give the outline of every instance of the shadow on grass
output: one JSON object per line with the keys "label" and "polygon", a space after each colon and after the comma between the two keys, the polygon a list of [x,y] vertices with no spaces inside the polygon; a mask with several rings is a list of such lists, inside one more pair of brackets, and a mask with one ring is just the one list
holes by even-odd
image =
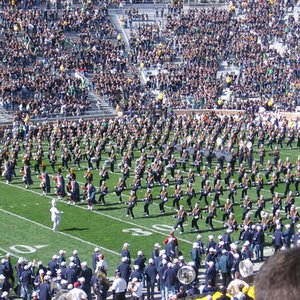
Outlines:
{"label": "shadow on grass", "polygon": [[91,229],[89,228],[85,228],[71,227],[73,228],[67,228],[60,231],[66,232],[73,231],[82,231]]}

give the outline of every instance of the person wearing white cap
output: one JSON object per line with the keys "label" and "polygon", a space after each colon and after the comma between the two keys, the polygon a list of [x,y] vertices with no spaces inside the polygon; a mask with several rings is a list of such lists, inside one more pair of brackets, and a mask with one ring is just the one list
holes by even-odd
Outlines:
{"label": "person wearing white cap", "polygon": [[218,268],[222,275],[222,285],[226,288],[231,280],[231,267],[228,254],[226,250],[224,249],[223,248],[221,256],[219,258],[218,264]]}
{"label": "person wearing white cap", "polygon": [[76,250],[74,250],[73,253],[73,261],[76,266],[76,268],[80,269],[81,263],[80,259],[78,255],[78,251]]}
{"label": "person wearing white cap", "polygon": [[168,300],[170,295],[172,295],[171,296],[175,294],[175,287],[177,282],[176,271],[175,271],[171,262],[170,261],[167,265],[167,269],[165,271],[163,275],[163,279],[165,284],[165,295]]}
{"label": "person wearing white cap", "polygon": [[281,225],[277,225],[272,239],[272,242],[274,246],[275,252],[279,251],[282,248],[283,244],[283,236],[281,228]]}
{"label": "person wearing white cap", "polygon": [[263,231],[262,230],[261,226],[257,226],[256,228],[256,232],[254,234],[253,239],[254,249],[256,256],[257,261],[263,261],[263,257],[264,257],[263,253],[265,241],[265,236]]}
{"label": "person wearing white cap", "polygon": [[215,286],[216,284],[217,272],[214,261],[208,261],[207,264],[206,276],[205,280],[206,286],[209,281],[211,282],[212,286]]}
{"label": "person wearing white cap", "polygon": [[19,280],[21,287],[21,297],[26,300],[31,300],[32,286],[32,280],[34,279],[34,275],[32,271],[28,266],[29,265],[24,265],[24,268],[19,279]]}
{"label": "person wearing white cap", "polygon": [[59,256],[57,262],[59,265],[60,268],[62,262],[65,261],[66,261],[66,256],[65,258],[66,252],[65,250],[59,250]]}
{"label": "person wearing white cap", "polygon": [[199,203],[195,203],[194,209],[193,207],[191,214],[192,216],[191,228],[192,226],[192,231],[199,231],[199,229],[198,222],[200,217],[202,218],[201,210],[200,207]]}
{"label": "person wearing white cap", "polygon": [[121,253],[121,257],[127,257],[128,259],[128,264],[131,264],[131,255],[129,249],[130,244],[128,243],[124,243],[123,246]]}
{"label": "person wearing white cap", "polygon": [[286,248],[290,248],[291,246],[291,241],[294,233],[294,229],[295,223],[293,222],[289,224],[287,224],[283,227],[285,227],[284,233],[283,231],[284,244]]}
{"label": "person wearing white cap", "polygon": [[56,255],[54,255],[53,254],[52,259],[48,264],[48,268],[51,272],[53,274],[50,274],[54,277],[56,277],[56,271],[59,267],[58,262],[58,256]]}
{"label": "person wearing white cap", "polygon": [[152,259],[154,259],[160,256],[159,255],[159,254],[161,246],[160,247],[159,243],[155,243],[152,251]]}
{"label": "person wearing white cap", "polygon": [[192,246],[191,255],[192,262],[193,262],[195,267],[194,269],[196,273],[196,278],[198,278],[198,273],[201,263],[201,255],[199,249],[199,244],[196,242],[194,242]]}
{"label": "person wearing white cap", "polygon": [[66,279],[67,280],[69,284],[73,284],[75,283],[77,278],[76,273],[76,269],[75,271],[76,267],[75,264],[72,262],[70,262],[69,266],[66,271],[65,275]]}
{"label": "person wearing white cap", "polygon": [[173,228],[174,228],[175,231],[179,226],[180,228],[180,233],[181,235],[184,231],[183,225],[186,220],[187,216],[187,214],[185,210],[183,205],[181,205],[177,213],[177,221]]}
{"label": "person wearing white cap", "polygon": [[94,250],[94,252],[92,258],[92,264],[93,270],[96,270],[97,264],[99,260],[100,250],[100,248],[96,247]]}
{"label": "person wearing white cap", "polygon": [[121,276],[126,282],[128,284],[131,272],[131,268],[129,263],[128,262],[128,258],[126,257],[122,257],[121,262],[122,263],[118,266],[117,271],[120,272]]}
{"label": "person wearing white cap", "polygon": [[151,257],[148,262],[149,262],[149,265],[145,268],[144,275],[145,273],[145,278],[147,290],[147,298],[150,299],[154,299],[155,281],[156,283],[157,272],[156,268],[154,264],[154,261]]}
{"label": "person wearing white cap", "polygon": [[247,241],[243,244],[242,251],[241,249],[242,258],[243,260],[248,259],[251,261],[252,259],[252,251],[250,245],[252,244],[248,241]]}
{"label": "person wearing white cap", "polygon": [[[87,265],[87,261],[86,263],[85,261],[81,263],[81,266],[80,277],[78,280],[81,284],[82,278],[84,279],[84,286],[83,290],[85,291],[88,296],[88,299],[91,300],[91,298],[92,298],[90,293],[91,289],[91,280],[93,276],[93,270]],[[81,280],[79,280],[80,278]]]}
{"label": "person wearing white cap", "polygon": [[217,245],[218,244],[214,241],[214,237],[213,235],[209,235],[208,238],[208,245],[207,243],[206,248],[208,253],[208,249],[212,248],[216,249]]}
{"label": "person wearing white cap", "polygon": [[53,230],[55,233],[57,230],[61,220],[60,216],[63,212],[58,210],[56,207],[56,200],[54,199],[52,199],[51,204],[52,206],[50,210],[51,216],[51,220],[53,223],[52,231]]}
{"label": "person wearing white cap", "polygon": [[46,272],[42,269],[39,269],[38,274],[35,278],[34,281],[34,285],[36,290],[40,290],[39,289],[40,284],[44,281],[45,273]]}

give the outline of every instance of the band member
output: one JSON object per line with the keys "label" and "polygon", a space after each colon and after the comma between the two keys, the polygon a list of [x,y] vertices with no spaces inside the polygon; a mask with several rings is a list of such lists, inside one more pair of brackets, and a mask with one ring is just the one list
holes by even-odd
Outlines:
{"label": "band member", "polygon": [[224,213],[222,219],[224,223],[227,219],[228,220],[230,214],[232,214],[234,212],[233,205],[232,201],[229,199],[227,199],[223,209]]}
{"label": "band member", "polygon": [[176,218],[177,216],[177,221],[174,227],[174,231],[175,229],[176,231],[177,227],[180,227],[180,233],[181,235],[184,231],[183,225],[187,218],[187,214],[184,209],[184,207],[185,206],[181,205],[177,213]]}
{"label": "band member", "polygon": [[204,186],[209,177],[209,173],[207,168],[208,167],[204,166],[201,174],[202,179],[201,180],[201,188],[203,189]]}
{"label": "band member", "polygon": [[259,220],[263,220],[262,219],[261,213],[265,207],[265,205],[264,196],[262,195],[261,194],[257,201],[257,209],[255,213],[255,216],[253,217],[257,218],[258,216]]}
{"label": "band member", "polygon": [[201,170],[200,172],[200,168],[202,164],[202,155],[200,151],[198,150],[196,153],[195,158],[193,163],[196,168],[198,174],[200,174]]}
{"label": "band member", "polygon": [[48,194],[46,193],[50,193],[50,178],[47,172],[46,171],[46,167],[42,162],[42,174],[37,177],[41,179],[41,181],[40,186],[42,190],[42,195],[44,196]]}
{"label": "band member", "polygon": [[262,166],[264,165],[264,161],[266,153],[265,149],[263,144],[261,144],[258,151],[259,159],[261,167]]}
{"label": "band member", "polygon": [[168,165],[169,168],[171,173],[171,177],[174,178],[175,176],[175,169],[177,164],[175,156],[172,153],[171,158]]}
{"label": "band member", "polygon": [[168,193],[167,188],[163,186],[160,192],[160,201],[159,206],[160,210],[160,214],[164,214],[165,212],[164,208],[164,204],[168,201]]}
{"label": "band member", "polygon": [[251,181],[247,174],[244,174],[244,176],[242,180],[242,192],[241,196],[242,200],[246,195],[247,197],[249,187],[251,186]]}
{"label": "band member", "polygon": [[272,200],[273,206],[273,216],[275,216],[276,211],[280,209],[282,210],[282,201],[279,195],[279,193],[275,193],[275,194]]}
{"label": "band member", "polygon": [[241,187],[242,187],[242,183],[246,170],[242,163],[241,163],[239,168],[238,171],[238,181]]}
{"label": "band member", "polygon": [[297,164],[294,178],[295,186],[295,191],[297,196],[299,196],[299,191],[300,175],[300,165],[298,165]]}
{"label": "band member", "polygon": [[203,197],[206,205],[207,206],[208,206],[208,202],[207,197],[210,195],[211,191],[210,183],[208,180],[204,183],[206,184],[204,185],[202,190],[201,193],[199,200],[200,202],[202,199]]}
{"label": "band member", "polygon": [[279,147],[275,147],[275,148],[272,154],[273,156],[274,166],[277,167],[279,159],[280,159],[280,152],[278,148]]}
{"label": "band member", "polygon": [[98,202],[103,205],[105,205],[105,195],[108,194],[108,188],[105,181],[103,181],[99,189],[100,196],[99,197]]}
{"label": "band member", "polygon": [[221,181],[219,178],[216,182],[215,186],[214,187],[215,194],[214,197],[214,202],[216,202],[220,207],[220,196],[223,195],[223,187],[221,183]]}
{"label": "band member", "polygon": [[285,190],[284,195],[286,196],[290,190],[290,186],[293,181],[293,176],[290,169],[287,169],[287,171],[285,177]]}
{"label": "band member", "polygon": [[187,204],[189,208],[189,211],[193,210],[192,209],[192,198],[196,197],[195,189],[194,188],[192,183],[191,182],[188,184],[187,197]]}
{"label": "band member", "polygon": [[57,173],[57,175],[53,177],[53,179],[55,182],[56,189],[56,193],[58,197],[58,199],[64,198],[66,194],[65,191],[65,182],[64,177],[63,177],[61,168],[59,166]]}
{"label": "band member", "polygon": [[212,201],[210,205],[208,207],[208,216],[206,218],[206,224],[210,226],[210,230],[213,230],[213,226],[212,221],[215,216],[217,216],[216,212],[216,208],[217,209],[214,201]]}
{"label": "band member", "polygon": [[55,171],[55,167],[57,160],[57,156],[55,152],[55,150],[51,150],[50,154],[48,156],[50,163],[50,165],[54,173],[57,171]]}
{"label": "band member", "polygon": [[170,183],[169,180],[168,175],[167,177],[167,173],[164,173],[164,174],[161,179],[161,185],[165,187],[168,187]]}
{"label": "band member", "polygon": [[184,171],[185,173],[186,171],[186,165],[189,159],[189,154],[187,150],[185,149],[183,149],[180,159],[180,164],[181,164]]}
{"label": "band member", "polygon": [[295,199],[292,192],[290,191],[287,196],[285,203],[286,204],[285,207],[285,212],[288,216],[290,214],[290,210],[292,205],[294,205],[295,201]]}
{"label": "band member", "polygon": [[192,169],[189,169],[188,176],[187,181],[188,179],[188,183],[193,183],[191,184],[195,183],[195,176]]}
{"label": "band member", "polygon": [[275,188],[278,187],[278,183],[279,179],[277,175],[275,174],[277,173],[273,173],[271,179],[271,184],[270,191],[272,195],[273,198],[275,194]]}
{"label": "band member", "polygon": [[214,187],[219,179],[221,182],[221,170],[219,166],[217,165],[214,172],[213,177],[214,175]]}
{"label": "band member", "polygon": [[229,187],[227,189],[229,190],[228,199],[230,199],[234,205],[235,201],[234,196],[236,195],[237,191],[237,186],[234,179],[233,178],[230,182]]}
{"label": "band member", "polygon": [[243,203],[241,206],[243,208],[243,212],[242,219],[243,221],[244,219],[247,213],[248,214],[252,208],[252,203],[249,197],[250,196],[245,196]]}
{"label": "band member", "polygon": [[282,224],[281,211],[279,210],[278,209],[275,213],[275,215],[273,215],[271,224],[270,229],[269,231],[272,232],[272,231],[274,232],[277,225],[280,225],[282,228]]}
{"label": "band member", "polygon": [[177,172],[175,178],[175,184],[177,185],[181,185],[183,182],[183,175],[180,170],[177,170]]}
{"label": "band member", "polygon": [[228,163],[225,171],[225,176],[224,180],[226,185],[228,186],[230,181],[231,176],[233,175],[233,171],[232,167],[230,163]]}
{"label": "band member", "polygon": [[119,201],[120,204],[122,201],[122,193],[126,188],[126,183],[124,179],[122,178],[124,177],[120,178],[119,179],[119,180],[116,186],[115,187],[115,192],[118,197]]}
{"label": "band member", "polygon": [[71,173],[70,177],[70,181],[68,185],[68,193],[69,199],[68,204],[73,204],[73,206],[76,202],[80,201],[80,190],[78,182],[76,180],[76,175],[75,173]]}
{"label": "band member", "polygon": [[25,185],[25,188],[28,189],[30,185],[34,184],[33,183],[31,175],[31,171],[30,166],[28,161],[25,161],[25,165],[23,167],[23,181]]}
{"label": "band member", "polygon": [[94,206],[94,205],[96,202],[96,197],[95,199],[96,191],[96,190],[93,184],[91,184],[93,183],[88,181],[88,182],[85,188],[86,189],[86,193],[87,209],[89,210],[93,210]]}
{"label": "band member", "polygon": [[136,191],[131,191],[129,198],[127,202],[127,213],[126,217],[131,216],[131,220],[132,219],[134,218],[133,209],[137,204],[137,196],[135,192]]}
{"label": "band member", "polygon": [[298,222],[299,220],[299,213],[294,204],[293,206],[292,204],[291,209],[289,215],[287,217],[291,219],[291,224],[294,224]]}
{"label": "band member", "polygon": [[262,228],[265,232],[266,230],[271,228],[272,222],[270,219],[269,213],[266,212],[262,215],[262,219],[260,223],[262,227]]}
{"label": "band member", "polygon": [[138,189],[142,188],[141,181],[141,177],[140,179],[139,175],[136,175],[132,183],[132,189],[133,191],[137,191]]}
{"label": "band member", "polygon": [[236,231],[238,230],[238,226],[237,222],[233,213],[230,213],[228,218],[227,222],[226,222],[224,227],[226,227],[226,228],[231,230],[232,231]]}
{"label": "band member", "polygon": [[196,203],[191,213],[192,219],[191,225],[192,229],[192,231],[198,231],[199,229],[198,222],[199,218],[202,218],[201,210],[199,205],[200,204]]}
{"label": "band member", "polygon": [[99,185],[100,187],[102,183],[102,182],[108,180],[109,178],[108,170],[104,167],[103,167],[101,171],[99,173],[100,178]]}
{"label": "band member", "polygon": [[256,176],[255,182],[256,188],[257,198],[261,197],[260,196],[261,189],[263,188],[263,184],[264,184],[262,176],[258,173]]}
{"label": "band member", "polygon": [[93,173],[91,168],[88,168],[85,174],[84,173],[84,178],[85,178],[87,182],[93,182]]}
{"label": "band member", "polygon": [[150,188],[147,188],[144,199],[144,216],[148,217],[149,215],[149,206],[153,201],[153,197],[152,192]]}
{"label": "band member", "polygon": [[257,164],[256,165],[256,161],[254,161],[252,162],[251,171],[251,179],[254,184],[257,175],[259,171],[259,168]]}
{"label": "band member", "polygon": [[265,172],[266,170],[265,174],[266,180],[269,181],[270,175],[273,171],[273,166],[270,160],[268,160],[266,165],[265,168]]}
{"label": "band member", "polygon": [[173,205],[172,207],[175,208],[175,206],[178,211],[179,208],[179,202],[182,198],[183,194],[183,192],[180,185],[177,185],[175,188],[174,194]]}

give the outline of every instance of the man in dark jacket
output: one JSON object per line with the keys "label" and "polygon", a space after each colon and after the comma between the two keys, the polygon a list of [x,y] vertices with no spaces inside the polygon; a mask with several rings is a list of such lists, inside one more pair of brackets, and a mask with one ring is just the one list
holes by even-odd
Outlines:
{"label": "man in dark jacket", "polygon": [[227,251],[224,249],[223,248],[221,256],[219,258],[218,264],[218,268],[220,271],[222,275],[222,285],[225,287],[227,287],[231,280],[231,267],[230,265]]}
{"label": "man in dark jacket", "polygon": [[165,284],[165,295],[169,300],[169,296],[170,294],[174,295],[175,294],[175,290],[176,280],[177,279],[175,269],[174,271],[173,266],[171,262],[170,261],[167,265],[167,269],[165,271],[163,275],[163,277]]}
{"label": "man in dark jacket", "polygon": [[131,273],[131,268],[128,262],[128,258],[126,257],[122,257],[122,261],[120,265],[118,266],[117,271],[120,272],[121,276],[126,282],[128,285],[130,275]]}
{"label": "man in dark jacket", "polygon": [[157,273],[156,269],[154,265],[154,262],[152,258],[149,259],[149,265],[145,268],[144,275],[145,273],[145,278],[147,289],[147,298],[151,300],[155,299],[154,298],[154,293],[156,278]]}
{"label": "man in dark jacket", "polygon": [[44,278],[44,282],[41,283],[39,287],[39,299],[47,300],[51,300],[50,283],[50,277],[46,275]]}

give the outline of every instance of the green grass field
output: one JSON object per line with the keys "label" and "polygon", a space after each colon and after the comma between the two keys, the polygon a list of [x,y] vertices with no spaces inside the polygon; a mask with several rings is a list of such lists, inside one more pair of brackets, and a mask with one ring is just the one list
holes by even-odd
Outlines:
{"label": "green grass field", "polygon": [[[51,198],[55,197],[53,183],[50,195],[42,196],[39,185],[40,181],[32,170],[34,183],[29,189],[25,189],[18,169],[17,176],[10,184],[6,184],[2,177],[0,183],[0,207],[1,229],[2,236],[0,248],[1,258],[6,252],[10,252],[16,257],[22,256],[29,260],[42,261],[45,265],[49,262],[53,254],[57,254],[60,249],[67,250],[67,257],[71,256],[74,249],[78,249],[80,259],[91,265],[92,255],[95,246],[99,246],[106,257],[109,267],[109,274],[111,276],[120,262],[120,252],[124,242],[129,242],[132,257],[135,258],[138,250],[143,250],[148,259],[156,241],[161,244],[171,230],[177,220],[173,217],[176,212],[171,208],[173,199],[171,196],[166,206],[166,215],[160,216],[157,198],[150,207],[150,217],[143,217],[143,203],[139,202],[134,211],[136,217],[132,220],[126,217],[126,203],[119,204],[113,189],[120,175],[117,166],[115,173],[109,173],[110,178],[108,184],[110,193],[106,197],[106,206],[95,205],[95,211],[86,211],[86,203],[81,202],[75,206],[67,206],[67,199],[57,202],[58,209],[64,212],[60,227],[59,232],[53,233],[50,217]],[[192,244],[198,233],[191,232],[191,217],[188,218],[183,235],[176,234],[179,240],[179,249],[189,262]],[[206,244],[208,234],[212,234],[216,237],[225,233],[222,221],[222,212],[218,209],[217,216],[214,221],[214,231],[209,231],[205,223],[205,213],[199,223],[200,231]],[[294,164],[299,153],[299,149],[281,149],[281,159],[289,156]],[[241,221],[241,209],[239,205],[241,190],[239,189],[236,198],[235,214],[237,221]],[[248,193],[253,203],[253,211],[256,211],[256,190],[253,186]],[[195,188],[198,196],[193,199],[193,204],[199,199],[200,183],[200,177],[196,176]],[[85,183],[83,167],[81,171],[76,171],[77,179],[81,186]],[[127,189],[123,195],[123,203],[130,192],[130,185],[133,175],[127,181]],[[269,187],[266,183],[262,193],[269,201],[271,196]],[[139,198],[143,198],[145,191],[145,181],[143,181],[143,188],[137,192]],[[94,183],[97,188],[99,180],[98,171],[94,170]],[[160,187],[156,185],[153,189],[154,198],[158,195]],[[284,193],[284,183],[280,183],[277,192]],[[220,202],[225,202],[228,193],[226,190]],[[267,201],[266,211],[271,212],[271,204]],[[172,184],[169,188],[169,196],[175,190]],[[187,208],[185,195],[181,203]],[[233,239],[237,239],[239,232],[233,234]],[[296,206],[299,206],[299,197],[296,197]],[[270,245],[272,237],[268,236],[267,240]],[[118,154],[116,167],[121,157]],[[46,168],[51,175],[50,167]],[[102,162],[106,159],[103,154]],[[135,157],[139,158],[137,151]],[[185,183],[182,188],[187,188]],[[294,184],[291,189],[294,191]]]}

